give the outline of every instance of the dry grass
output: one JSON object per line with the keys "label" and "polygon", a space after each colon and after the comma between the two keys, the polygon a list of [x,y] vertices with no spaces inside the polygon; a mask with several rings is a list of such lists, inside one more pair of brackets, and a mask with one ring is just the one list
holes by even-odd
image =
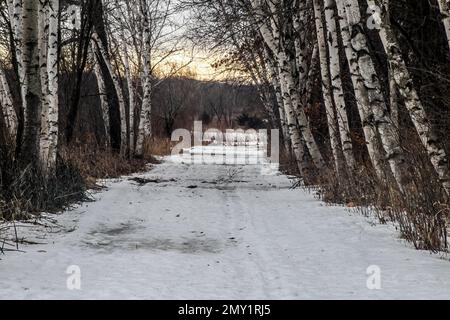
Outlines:
{"label": "dry grass", "polygon": [[0,158],[1,165],[0,198],[0,218],[5,220],[24,219],[37,215],[41,212],[56,212],[68,206],[73,203],[86,200],[86,184],[78,169],[72,164],[59,158],[55,174],[48,177],[44,176],[41,171],[28,164],[25,168],[16,161],[9,153]]}
{"label": "dry grass", "polygon": [[144,159],[126,158],[115,152],[102,150],[102,149],[79,146],[75,147],[67,148],[61,152],[63,159],[77,168],[80,174],[83,178],[88,188],[94,188],[97,180],[98,179],[116,178],[121,176],[143,171],[147,169],[148,160]]}
{"label": "dry grass", "polygon": [[153,137],[151,138],[146,140],[144,144],[144,158],[151,160],[153,156],[163,156],[170,155],[173,144],[169,138],[157,137]]}
{"label": "dry grass", "polygon": [[[371,168],[370,164],[366,164],[358,175],[347,181],[339,181],[332,170],[320,175],[325,178],[319,185],[320,189],[317,194],[320,199],[330,204],[344,205],[349,208],[354,208],[366,215],[375,213],[381,223],[394,223],[400,232],[401,237],[413,244],[418,249],[422,249],[434,252],[448,251],[447,234],[447,226],[450,221],[450,204],[425,153],[418,150],[417,144],[403,142],[411,148],[405,150],[410,169],[409,176],[410,181],[409,188],[404,195],[399,192],[392,181],[379,181],[375,176]],[[289,157],[282,157],[284,162],[282,166],[289,174],[296,174],[297,170]],[[298,184],[309,191],[310,185]]]}
{"label": "dry grass", "polygon": [[[151,156],[139,159],[123,157],[116,153],[100,148],[93,144],[87,143],[64,148],[59,152],[57,172],[48,179],[31,166],[23,169],[10,152],[0,152],[0,220],[26,219],[39,214],[41,212],[58,212],[75,203],[87,200],[86,191],[97,188],[97,179],[114,178],[146,170],[149,162],[155,162]],[[3,146],[1,150],[12,150],[7,146]]]}
{"label": "dry grass", "polygon": [[170,140],[155,138],[146,142],[144,158],[124,157],[117,153],[98,146],[94,140],[86,138],[83,143],[76,144],[61,149],[59,153],[57,173],[48,179],[30,166],[24,170],[14,158],[13,154],[7,150],[14,150],[9,146],[0,146],[0,203],[0,220],[25,219],[43,212],[56,212],[64,209],[74,203],[86,200],[86,191],[90,189],[97,189],[97,179],[114,178],[148,170],[148,164],[157,163],[153,155],[161,156],[170,154],[171,146]]}

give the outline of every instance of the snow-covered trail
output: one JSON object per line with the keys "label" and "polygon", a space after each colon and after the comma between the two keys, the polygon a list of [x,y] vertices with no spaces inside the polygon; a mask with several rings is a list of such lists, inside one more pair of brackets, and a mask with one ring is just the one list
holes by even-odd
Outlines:
{"label": "snow-covered trail", "polygon": [[[414,298],[450,298],[450,262],[428,253],[416,251],[398,239],[398,235],[392,227],[375,225],[368,219],[342,208],[326,206],[304,191],[290,190],[291,182],[288,177],[271,171],[267,165],[228,166],[220,165],[191,165],[182,163],[181,158],[170,158],[150,172],[137,177],[144,179],[159,179],[158,183],[150,182],[142,185],[125,177],[121,182],[108,182],[108,190],[96,195],[97,202],[88,203],[57,218],[64,228],[55,233],[48,233],[42,245],[27,246],[23,248],[27,253],[9,253],[0,260],[0,298],[7,299],[70,299],[257,299]],[[382,290],[367,289],[367,267],[377,265],[381,270]],[[79,266],[81,273],[81,290],[68,290],[66,283],[68,266]]]}

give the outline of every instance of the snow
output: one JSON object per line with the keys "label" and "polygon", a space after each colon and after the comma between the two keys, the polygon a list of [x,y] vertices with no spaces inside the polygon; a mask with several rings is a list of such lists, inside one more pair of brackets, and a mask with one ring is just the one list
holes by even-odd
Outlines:
{"label": "snow", "polygon": [[[291,189],[292,179],[278,172],[268,163],[244,165],[223,165],[211,160],[212,147],[206,147],[206,161],[189,162],[190,154],[170,157],[147,173],[106,182],[108,189],[94,195],[96,201],[84,204],[57,217],[53,228],[34,226],[19,229],[20,236],[45,244],[20,246],[26,253],[8,252],[0,258],[0,298],[7,299],[314,299],[401,299],[450,298],[450,262],[439,256],[415,250],[399,238],[393,226],[375,224],[374,220],[340,207],[326,206],[308,192]],[[71,266],[77,266],[81,272],[81,290],[68,290],[66,270]],[[381,272],[381,290],[369,290],[367,269],[371,266],[378,266]],[[237,149],[225,147],[225,154],[233,153]],[[159,179],[159,183],[145,183],[146,179]]]}

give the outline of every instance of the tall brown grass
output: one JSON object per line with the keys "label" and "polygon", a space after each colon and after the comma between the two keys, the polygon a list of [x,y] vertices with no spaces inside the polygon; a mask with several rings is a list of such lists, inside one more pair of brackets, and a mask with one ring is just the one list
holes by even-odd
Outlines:
{"label": "tall brown grass", "polygon": [[[342,205],[367,215],[374,213],[381,223],[393,223],[400,232],[401,237],[411,243],[418,249],[428,250],[434,252],[441,252],[448,251],[447,232],[447,227],[450,220],[450,203],[437,178],[436,174],[429,161],[428,155],[422,150],[420,145],[412,141],[404,141],[406,158],[410,168],[408,189],[403,193],[399,192],[393,181],[378,181],[369,163],[361,166],[361,171],[346,181],[339,180],[332,169],[320,173],[321,181],[318,185],[310,185],[302,183],[296,185],[309,190],[318,190],[317,194],[318,198],[330,204]],[[296,174],[297,170],[291,157],[284,156],[281,161],[288,162],[283,164],[283,168],[289,173]]]}
{"label": "tall brown grass", "polygon": [[100,146],[91,140],[61,148],[59,152],[56,173],[47,178],[42,173],[30,166],[24,169],[15,158],[11,146],[0,146],[0,206],[0,221],[8,220],[25,219],[36,216],[41,212],[55,212],[60,211],[75,203],[87,200],[86,192],[90,189],[97,189],[97,179],[114,178],[147,170],[149,163],[156,163],[152,155],[165,155],[170,151],[170,145],[166,140],[154,140],[148,146],[145,156],[141,159],[123,155]]}
{"label": "tall brown grass", "polygon": [[150,161],[153,161],[153,156],[166,156],[170,154],[171,153],[171,149],[174,145],[169,138],[161,137],[154,136],[154,137],[146,139],[144,143],[144,159],[146,159]]}

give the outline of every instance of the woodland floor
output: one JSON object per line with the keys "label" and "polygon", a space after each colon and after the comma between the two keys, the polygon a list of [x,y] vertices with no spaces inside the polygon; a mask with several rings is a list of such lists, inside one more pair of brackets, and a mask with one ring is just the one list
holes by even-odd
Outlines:
{"label": "woodland floor", "polygon": [[[231,166],[213,164],[197,165],[185,164],[182,157],[170,157],[147,173],[112,181],[106,181],[107,190],[94,194],[95,202],[87,203],[56,217],[56,221],[44,220],[46,226],[18,223],[19,237],[42,244],[20,245],[21,252],[7,252],[0,256],[0,298],[5,299],[244,299],[325,299],[450,298],[450,263],[447,258],[415,250],[399,238],[394,226],[379,225],[374,220],[343,208],[326,206],[311,194],[301,190],[291,190],[292,179],[273,170],[268,164]],[[367,289],[367,268],[373,264],[381,268],[382,290]],[[81,290],[68,290],[66,269],[72,265],[79,266],[81,271]]]}

